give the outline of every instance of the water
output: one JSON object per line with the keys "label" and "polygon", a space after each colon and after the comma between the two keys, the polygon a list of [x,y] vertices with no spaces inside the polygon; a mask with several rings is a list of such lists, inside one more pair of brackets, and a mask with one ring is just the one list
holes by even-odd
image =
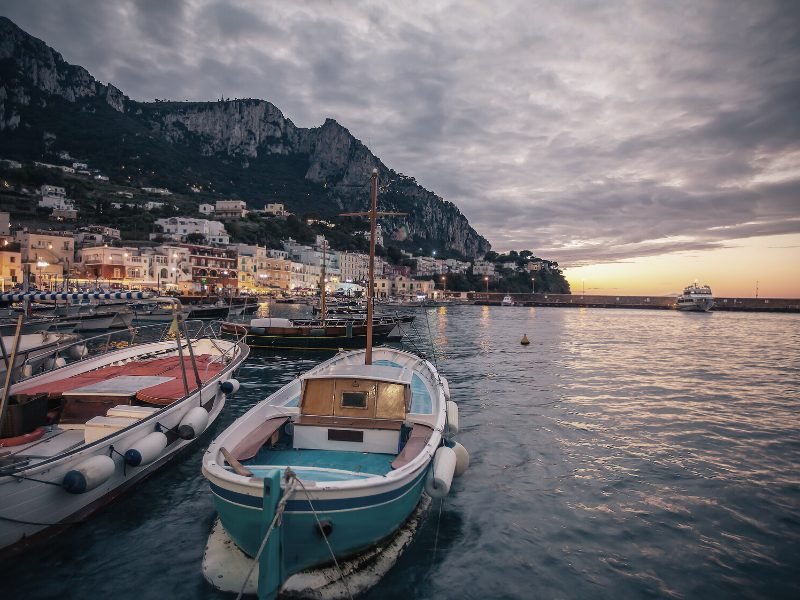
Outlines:
{"label": "water", "polygon": [[[439,366],[460,406],[462,431],[458,438],[470,451],[473,463],[441,506],[437,500],[416,539],[387,577],[365,597],[371,600],[402,598],[793,598],[800,597],[800,341],[800,317],[752,313],[683,314],[672,311],[480,307],[466,306],[418,311],[417,329],[436,344]],[[197,447],[86,522],[69,529],[49,543],[0,564],[3,598],[223,599],[233,597],[211,589],[201,575],[202,552],[215,515],[209,491],[199,472],[202,448]],[[318,356],[263,354],[251,357],[240,372],[241,390],[229,403],[218,427],[224,427],[250,406],[320,360]],[[532,340],[529,347],[518,344],[523,332]]]}

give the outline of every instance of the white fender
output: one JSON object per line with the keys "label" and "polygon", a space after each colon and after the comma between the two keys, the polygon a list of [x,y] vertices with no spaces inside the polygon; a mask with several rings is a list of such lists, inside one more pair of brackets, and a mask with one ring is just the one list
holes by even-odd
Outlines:
{"label": "white fender", "polygon": [[443,498],[449,493],[456,466],[457,461],[455,452],[449,447],[444,446],[437,449],[433,459],[433,464],[426,478],[425,489],[426,493],[433,498]]}
{"label": "white fender", "polygon": [[450,400],[451,398],[450,390],[448,381],[445,377],[441,376],[440,375],[440,380],[446,400]]}
{"label": "white fender", "polygon": [[33,372],[33,366],[29,363],[25,363],[22,368],[22,374],[24,378],[27,378],[32,376]]}
{"label": "white fender", "polygon": [[60,356],[55,359],[54,364],[54,368],[60,368],[66,366],[66,361],[62,356],[61,358]]}
{"label": "white fender", "polygon": [[449,434],[456,434],[459,430],[459,412],[457,404],[453,401],[449,400],[446,403],[447,426]]}
{"label": "white fender", "polygon": [[88,349],[85,344],[77,344],[69,347],[69,353],[71,357],[77,360],[81,359],[88,355]]}
{"label": "white fender", "polygon": [[239,390],[240,386],[238,380],[234,379],[229,379],[220,383],[220,387],[221,391],[227,395],[232,394]]}
{"label": "white fender", "polygon": [[470,462],[470,457],[468,452],[464,446],[457,442],[455,442],[453,448],[452,448],[456,456],[455,476],[460,476],[468,469]]}
{"label": "white fender", "polygon": [[198,406],[193,408],[187,412],[181,420],[177,430],[180,437],[185,440],[190,440],[200,435],[205,429],[208,424],[209,418],[209,413],[203,408]]}
{"label": "white fender", "polygon": [[167,446],[168,440],[164,433],[157,431],[149,434],[136,442],[126,451],[124,455],[126,463],[131,466],[142,466],[148,464],[160,456],[162,452]]}
{"label": "white fender", "polygon": [[89,458],[81,462],[73,469],[66,473],[62,481],[62,487],[70,493],[79,494],[93,489],[106,482],[111,478],[115,471],[116,466],[112,458],[106,455],[98,455]]}

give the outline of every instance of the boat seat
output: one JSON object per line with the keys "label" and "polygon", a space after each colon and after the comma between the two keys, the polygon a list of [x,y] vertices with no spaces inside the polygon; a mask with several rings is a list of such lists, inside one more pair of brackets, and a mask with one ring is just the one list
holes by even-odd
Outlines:
{"label": "boat seat", "polygon": [[397,469],[405,465],[415,458],[420,453],[427,443],[434,429],[424,425],[417,423],[414,424],[408,439],[402,450],[391,464],[392,469]]}
{"label": "boat seat", "polygon": [[377,429],[399,431],[403,422],[398,420],[367,418],[327,416],[309,415],[301,415],[294,420],[296,425],[358,429]]}
{"label": "boat seat", "polygon": [[289,419],[289,417],[276,417],[267,420],[236,444],[230,453],[232,457],[239,461],[251,459],[256,456],[258,452],[264,445]]}

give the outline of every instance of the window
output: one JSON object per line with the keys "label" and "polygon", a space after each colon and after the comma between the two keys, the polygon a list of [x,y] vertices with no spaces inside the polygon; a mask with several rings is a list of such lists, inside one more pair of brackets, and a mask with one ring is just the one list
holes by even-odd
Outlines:
{"label": "window", "polygon": [[9,258],[9,262],[13,264],[14,262],[15,264],[15,258],[14,256],[10,256]]}
{"label": "window", "polygon": [[342,393],[342,399],[341,404],[343,408],[358,408],[367,409],[367,391],[347,391]]}

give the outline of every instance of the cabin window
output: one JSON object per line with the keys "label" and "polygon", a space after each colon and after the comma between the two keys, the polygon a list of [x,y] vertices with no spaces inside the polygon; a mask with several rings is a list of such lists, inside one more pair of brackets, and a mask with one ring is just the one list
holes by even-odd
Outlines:
{"label": "cabin window", "polygon": [[357,408],[366,409],[367,405],[368,391],[346,391],[342,393],[341,407],[346,408]]}

